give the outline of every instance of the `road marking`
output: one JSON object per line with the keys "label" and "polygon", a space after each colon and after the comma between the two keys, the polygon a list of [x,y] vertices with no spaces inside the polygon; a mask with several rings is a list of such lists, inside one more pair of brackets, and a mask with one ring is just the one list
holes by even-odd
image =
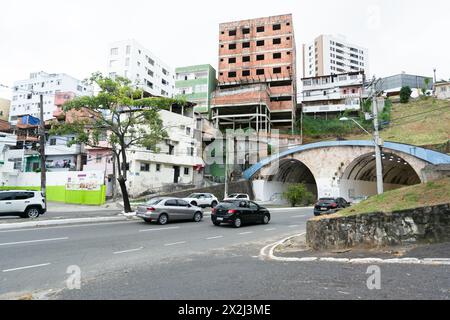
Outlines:
{"label": "road marking", "polygon": [[50,263],[46,263],[44,264],[34,265],[22,267],[10,269],[6,269],[2,271],[4,272],[9,272],[22,270],[34,268],[42,267],[50,265]]}
{"label": "road marking", "polygon": [[21,244],[37,243],[42,242],[48,242],[55,241],[66,240],[70,239],[68,237],[64,237],[65,238],[42,239],[40,240],[20,241],[21,242],[0,243],[0,246],[14,245]]}
{"label": "road marking", "polygon": [[121,254],[135,252],[145,249],[142,247],[134,249],[133,249],[121,251],[114,252],[113,254],[118,255],[116,254]]}
{"label": "road marking", "polygon": [[299,215],[295,216],[290,217],[292,218],[303,218],[307,216],[305,215]]}
{"label": "road marking", "polygon": [[164,227],[166,228],[161,228],[147,229],[139,230],[139,232],[147,232],[156,231],[171,230],[178,229],[181,227]]}
{"label": "road marking", "polygon": [[72,228],[81,227],[82,227],[102,226],[128,224],[135,223],[137,222],[135,221],[129,221],[125,222],[108,222],[102,223],[86,224],[82,224],[66,226],[41,227],[33,227],[20,229],[4,230],[0,231],[0,233],[24,232],[29,231],[36,231],[54,229]]}
{"label": "road marking", "polygon": [[239,233],[239,235],[246,235],[254,233],[252,232],[242,232],[244,233]]}
{"label": "road marking", "polygon": [[287,227],[291,228],[295,228],[300,226],[298,225],[291,225]]}
{"label": "road marking", "polygon": [[206,238],[206,240],[213,240],[222,238],[225,236],[216,236],[214,237]]}
{"label": "road marking", "polygon": [[273,231],[277,229],[275,228],[269,228],[267,229],[263,230],[265,231]]}
{"label": "road marking", "polygon": [[183,242],[179,242],[173,243],[165,244],[165,246],[173,246],[177,245],[184,244],[187,242],[185,241],[181,241]]}

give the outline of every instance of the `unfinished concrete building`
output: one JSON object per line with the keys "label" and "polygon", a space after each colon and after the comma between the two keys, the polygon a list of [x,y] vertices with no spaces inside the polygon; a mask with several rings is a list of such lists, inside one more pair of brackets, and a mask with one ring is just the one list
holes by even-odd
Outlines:
{"label": "unfinished concrete building", "polygon": [[216,127],[222,129],[243,129],[252,128],[260,132],[269,132],[273,129],[279,129],[283,131],[290,131],[294,126],[296,110],[296,55],[292,16],[292,14],[225,23],[220,24],[219,39],[219,65],[218,86],[213,95],[212,108],[212,119]]}

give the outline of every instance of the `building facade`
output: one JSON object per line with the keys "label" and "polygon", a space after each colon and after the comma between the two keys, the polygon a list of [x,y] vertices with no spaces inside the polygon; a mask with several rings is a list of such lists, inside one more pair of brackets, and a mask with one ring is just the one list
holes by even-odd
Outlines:
{"label": "building facade", "polygon": [[119,76],[127,78],[134,84],[143,90],[146,96],[152,96],[173,97],[175,88],[175,73],[169,66],[147,49],[134,40],[125,40],[111,43],[108,48],[107,71],[108,76],[112,78]]}
{"label": "building facade", "polygon": [[369,54],[368,49],[355,44],[349,43],[344,36],[321,35],[313,41],[303,45],[303,78],[324,76],[334,74],[364,71],[366,75],[369,75]]}
{"label": "building facade", "polygon": [[435,96],[439,99],[444,99],[442,100],[450,99],[450,81],[439,81],[441,82],[437,82],[434,84]]}
{"label": "building facade", "polygon": [[44,99],[44,122],[53,118],[53,112],[58,108],[55,104],[55,95],[61,92],[72,92],[77,96],[93,95],[93,91],[92,87],[86,86],[79,80],[66,74],[50,74],[42,71],[35,73],[31,73],[30,78],[25,80],[16,81],[13,86],[12,100],[10,109],[9,122],[15,126],[20,116],[29,115],[36,117],[40,117],[40,110],[39,108],[40,98],[41,93]]}
{"label": "building facade", "polygon": [[[401,88],[407,86],[411,88],[412,92],[411,97],[416,98],[422,95],[422,90],[424,87],[427,91],[432,90],[433,86],[433,78],[424,76],[415,75],[404,73],[383,78],[381,80],[378,84],[378,90],[383,90],[386,96],[395,96],[399,95]],[[426,82],[428,78],[428,85]]]}
{"label": "building facade", "polygon": [[9,113],[10,109],[11,101],[6,99],[0,98],[0,120],[8,121],[9,119]]}
{"label": "building facade", "polygon": [[225,23],[220,24],[219,31],[219,65],[218,86],[213,95],[212,118],[217,128],[226,129],[252,128],[258,131],[268,132],[272,129],[292,130],[295,121],[296,107],[296,53],[292,14]]}
{"label": "building facade", "polygon": [[175,94],[176,98],[183,98],[188,101],[196,104],[194,111],[195,112],[207,115],[209,118],[212,94],[216,86],[216,70],[210,65],[198,65],[196,66],[189,66],[176,68]]}
{"label": "building facade", "polygon": [[365,75],[363,71],[358,72],[347,73],[316,77],[306,78],[302,78],[303,90],[303,100],[302,113],[310,115],[321,115],[336,114],[348,111],[359,111],[361,107],[361,99],[364,98],[364,91]]}

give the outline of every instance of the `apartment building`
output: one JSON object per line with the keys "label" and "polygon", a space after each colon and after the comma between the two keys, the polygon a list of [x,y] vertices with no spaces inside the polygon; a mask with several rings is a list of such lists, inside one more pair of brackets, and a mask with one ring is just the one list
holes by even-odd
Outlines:
{"label": "apartment building", "polygon": [[325,35],[321,35],[313,41],[303,45],[303,78],[325,76],[333,74],[347,73],[351,72],[364,71],[367,76],[369,76],[369,54],[368,49],[352,43],[348,42],[344,36]]}
{"label": "apartment building", "polygon": [[211,65],[207,64],[208,65],[203,65],[189,66],[176,68],[175,95],[176,98],[183,98],[188,101],[196,104],[194,112],[200,113],[209,116],[212,96],[212,94],[216,86],[216,70]]}
{"label": "apartment building", "polygon": [[442,100],[450,99],[450,81],[438,81],[440,82],[436,82],[434,85],[435,96],[439,99],[444,99]]}
{"label": "apartment building", "polygon": [[0,120],[8,121],[9,119],[9,111],[10,109],[11,101],[6,99],[0,98]]}
{"label": "apartment building", "polygon": [[143,90],[145,96],[152,96],[173,97],[175,88],[175,73],[169,66],[147,49],[134,40],[125,40],[112,43],[108,46],[107,75],[112,78],[119,76],[127,78],[134,84]]}
{"label": "apartment building", "polygon": [[39,107],[41,93],[44,99],[44,122],[53,118],[53,112],[58,108],[55,104],[55,95],[61,92],[73,92],[75,96],[84,96],[93,94],[93,88],[89,86],[84,85],[82,81],[63,73],[57,74],[51,74],[41,71],[42,72],[31,73],[29,79],[16,81],[13,86],[12,100],[10,109],[9,120],[11,124],[16,125],[19,117],[29,115],[36,117],[40,117],[40,111]]}
{"label": "apartment building", "polygon": [[324,76],[305,78],[302,79],[303,89],[303,102],[302,113],[315,116],[325,116],[338,114],[347,111],[359,111],[361,107],[361,100],[365,94],[364,90],[365,76],[363,71],[358,72],[338,74]]}
{"label": "apartment building", "polygon": [[225,23],[219,25],[219,66],[218,85],[213,95],[212,112],[212,118],[217,128],[226,129],[252,128],[258,131],[268,132],[273,129],[291,130],[295,121],[296,105],[296,53],[292,14],[283,15]]}

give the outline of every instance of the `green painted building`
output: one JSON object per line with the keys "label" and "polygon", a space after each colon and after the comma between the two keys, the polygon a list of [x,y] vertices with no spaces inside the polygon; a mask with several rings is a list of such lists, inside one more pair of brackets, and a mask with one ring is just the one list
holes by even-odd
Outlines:
{"label": "green painted building", "polygon": [[216,79],[216,70],[211,65],[207,64],[205,65],[201,65],[182,67],[176,68],[176,80],[175,84],[176,92],[175,91],[176,98],[183,98],[190,102],[192,102],[196,104],[194,111],[200,113],[210,115],[210,109],[212,94],[215,89],[217,80]]}

